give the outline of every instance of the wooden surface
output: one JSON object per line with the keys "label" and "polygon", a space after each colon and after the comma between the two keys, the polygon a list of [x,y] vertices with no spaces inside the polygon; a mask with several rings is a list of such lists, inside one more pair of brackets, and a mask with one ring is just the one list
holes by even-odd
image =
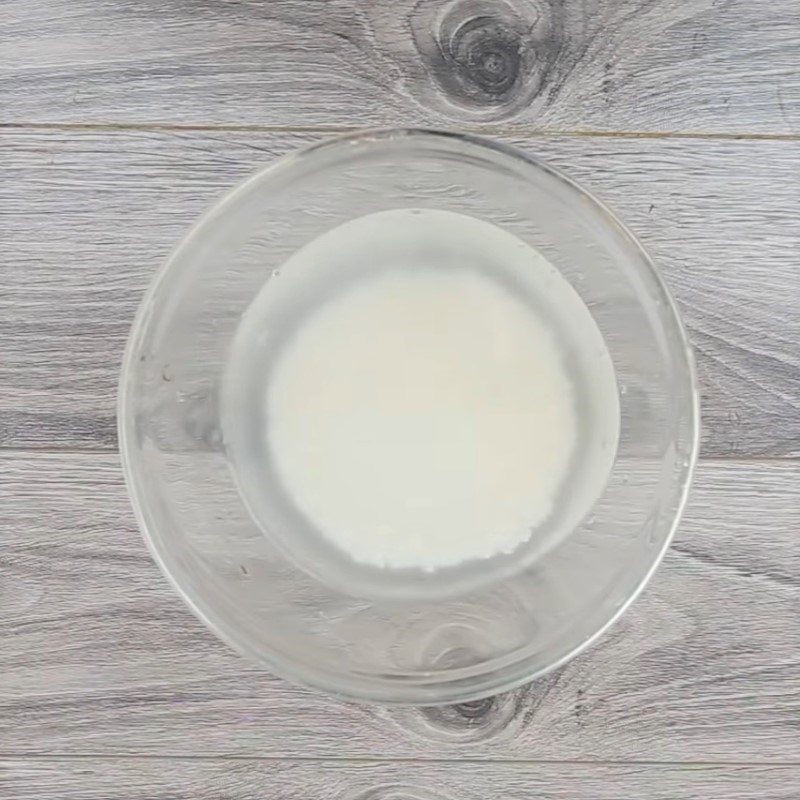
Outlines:
{"label": "wooden surface", "polygon": [[[134,311],[152,274],[196,216],[230,186],[276,156],[322,137],[319,133],[201,131],[57,130],[7,130],[0,165],[0,204],[8,237],[0,307],[0,333],[5,347],[0,372],[0,443],[7,447],[69,447],[115,449],[115,399],[119,360]],[[563,168],[610,203],[643,240],[679,302],[694,345],[703,388],[703,454],[710,456],[800,456],[800,160],[800,142],[569,136],[527,136],[506,140]],[[80,369],[68,369],[78,352],[82,353]]]}
{"label": "wooden surface", "polygon": [[753,769],[708,765],[524,764],[428,763],[409,767],[408,763],[327,761],[321,762],[181,759],[121,760],[76,759],[71,761],[38,759],[0,760],[0,776],[6,775],[7,796],[20,800],[39,800],[45,796],[77,800],[223,800],[230,798],[261,800],[265,797],[306,798],[317,800],[426,800],[484,800],[489,796],[520,800],[544,798],[555,800],[659,800],[724,798],[728,800],[795,800],[800,782],[800,766],[764,766]]}
{"label": "wooden surface", "polygon": [[741,463],[713,460],[700,465],[696,488],[674,546],[647,591],[599,645],[552,676],[494,701],[442,709],[384,709],[345,703],[289,685],[249,665],[211,637],[174,595],[145,551],[130,511],[114,453],[8,453],[0,497],[5,519],[0,647],[0,739],[6,752],[46,755],[141,755],[383,758],[699,762],[797,762],[800,704],[800,462]]}
{"label": "wooden surface", "polygon": [[[0,0],[0,798],[340,798],[410,800],[473,798],[800,798],[800,218],[800,6],[793,0],[757,4],[740,0],[225,0]],[[156,268],[197,214],[231,185],[273,158],[335,130],[392,123],[487,131],[559,166],[611,204],[644,242],[677,298],[695,349],[703,397],[702,459],[689,508],[674,545],[646,593],[600,643],[554,675],[494,700],[439,709],[388,709],[341,702],[285,683],[250,666],[213,638],[183,607],[147,555],[126,498],[115,451],[114,399],[120,354],[137,302]]]}
{"label": "wooden surface", "polygon": [[0,30],[4,116],[12,123],[115,123],[119,124],[316,126],[332,127],[399,124],[499,126],[516,129],[793,134],[800,132],[800,11],[795,0],[770,0],[769,5],[743,0],[336,0],[3,0]]}

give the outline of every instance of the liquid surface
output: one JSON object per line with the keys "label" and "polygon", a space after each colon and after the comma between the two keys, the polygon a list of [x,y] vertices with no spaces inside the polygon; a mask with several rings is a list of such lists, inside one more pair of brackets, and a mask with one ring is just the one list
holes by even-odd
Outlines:
{"label": "liquid surface", "polygon": [[323,533],[358,561],[388,567],[432,569],[513,551],[550,514],[574,452],[578,427],[573,391],[552,334],[545,324],[498,283],[480,274],[464,270],[437,271],[433,268],[390,272],[365,280],[312,313],[280,355],[268,390],[269,439],[278,474],[299,507]]}
{"label": "liquid surface", "polygon": [[269,280],[244,315],[230,356],[223,407],[223,433],[243,498],[265,534],[309,571],[352,592],[414,594],[413,570],[424,571],[463,587],[521,567],[571,533],[603,491],[614,459],[619,429],[619,405],[612,361],[590,312],[570,284],[536,249],[494,224],[446,211],[400,209],[367,215],[335,227],[294,253]]}

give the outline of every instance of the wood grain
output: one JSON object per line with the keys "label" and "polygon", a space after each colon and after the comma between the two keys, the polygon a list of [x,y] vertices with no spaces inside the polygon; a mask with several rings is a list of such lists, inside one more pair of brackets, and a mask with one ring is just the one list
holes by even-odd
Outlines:
{"label": "wood grain", "polygon": [[182,606],[150,559],[133,521],[113,454],[6,454],[0,460],[1,555],[0,559],[0,754],[42,754],[220,756],[531,760],[800,762],[800,463],[738,464],[723,461],[702,463],[691,503],[676,542],[650,587],[602,642],[558,672],[515,692],[489,700],[442,708],[380,708],[347,703],[290,685],[247,664],[214,639]]}
{"label": "wood grain", "polygon": [[0,790],[16,800],[39,800],[58,797],[64,800],[258,800],[265,798],[314,798],[318,800],[484,800],[488,797],[587,800],[698,800],[775,800],[796,798],[800,777],[800,766],[682,765],[498,764],[453,763],[449,764],[355,763],[336,761],[273,762],[241,760],[171,759],[100,760],[0,759]]}
{"label": "wood grain", "polygon": [[786,134],[800,133],[800,15],[795,0],[770,0],[769,11],[746,0],[579,0],[567,3],[556,0],[285,0],[279,2],[190,0],[97,2],[93,0],[5,0],[0,21],[0,122],[37,122],[299,126],[501,124],[520,130],[685,131]]}
{"label": "wood grain", "polygon": [[[0,139],[0,210],[3,219],[4,263],[0,275],[0,446],[115,448],[115,397],[119,362],[134,311],[154,271],[199,213],[225,189],[274,157],[320,137],[295,133],[47,131],[8,131]],[[645,243],[678,300],[695,347],[703,397],[703,453],[707,456],[800,456],[800,226],[800,185],[797,172],[800,142],[683,140],[544,136],[508,140],[562,168],[613,205]]]}
{"label": "wood grain", "polygon": [[[794,0],[573,0],[6,0],[0,3],[0,661],[0,798],[319,798],[323,800],[476,800],[491,797],[596,800],[727,800],[797,798],[800,788],[800,460],[800,432],[800,9]],[[241,661],[191,617],[156,569],[133,522],[115,454],[114,404],[119,359],[136,305],[157,266],[206,205],[255,168],[330,131],[368,125],[419,125],[476,129],[500,135],[560,167],[610,202],[645,242],[678,300],[696,352],[703,395],[705,457],[777,459],[760,463],[712,461],[701,464],[694,494],[675,544],[645,595],[598,645],[553,675],[501,697],[438,709],[364,707],[296,688]]]}

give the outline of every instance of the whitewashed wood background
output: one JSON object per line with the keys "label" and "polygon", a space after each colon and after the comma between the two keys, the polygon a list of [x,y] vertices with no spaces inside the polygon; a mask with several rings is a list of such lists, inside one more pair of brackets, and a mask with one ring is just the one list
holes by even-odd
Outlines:
{"label": "whitewashed wood background", "polygon": [[[563,798],[609,800],[800,798],[800,2],[794,0],[170,0],[0,0],[0,798],[424,800]],[[493,700],[440,709],[388,709],[343,703],[285,683],[250,666],[217,642],[175,598],[145,552],[124,492],[116,453],[114,397],[122,348],[136,305],[151,275],[195,216],[234,182],[281,154],[333,131],[401,123],[484,131],[555,163],[610,203],[646,243],[678,301],[696,351],[703,395],[704,433],[696,488],[675,544],[645,595],[601,643],[553,676]]]}

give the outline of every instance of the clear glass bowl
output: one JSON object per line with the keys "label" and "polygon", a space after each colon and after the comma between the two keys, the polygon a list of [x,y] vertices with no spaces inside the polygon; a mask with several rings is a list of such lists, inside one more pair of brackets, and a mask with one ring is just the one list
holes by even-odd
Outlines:
{"label": "clear glass bowl", "polygon": [[[685,502],[698,447],[698,403],[691,354],[674,305],[641,245],[603,205],[556,170],[513,148],[477,137],[419,130],[388,130],[336,138],[282,158],[237,187],[200,220],[174,252],[150,288],[134,323],[122,370],[119,405],[119,433],[124,470],[138,520],[156,561],[190,607],[216,634],[246,656],[291,680],[348,697],[379,702],[430,704],[468,701],[510,689],[562,664],[603,633],[642,589],[667,547]],[[299,567],[253,520],[241,496],[223,437],[220,406],[231,345],[243,313],[293,252],[333,227],[371,212],[407,207],[449,210],[492,222],[538,249],[561,271],[589,308],[611,355],[619,389],[621,423],[618,450],[606,490],[572,533],[532,562],[495,580],[448,596],[379,597],[350,592]]]}

